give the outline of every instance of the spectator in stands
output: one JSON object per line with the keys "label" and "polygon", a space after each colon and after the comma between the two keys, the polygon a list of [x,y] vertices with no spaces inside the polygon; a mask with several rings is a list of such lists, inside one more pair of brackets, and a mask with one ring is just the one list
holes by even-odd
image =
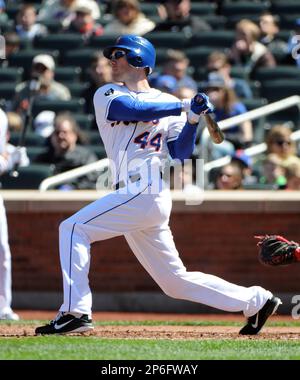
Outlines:
{"label": "spectator in stands", "polygon": [[85,110],[86,114],[87,113],[93,114],[94,112],[93,97],[96,90],[103,85],[107,83],[112,83],[112,68],[109,61],[104,57],[102,53],[96,53],[92,56],[90,65],[88,69],[87,68],[87,73],[89,77],[90,83],[89,87],[85,90],[83,94],[83,98],[86,99]]}
{"label": "spectator in stands", "polygon": [[21,8],[17,15],[16,22],[16,32],[20,37],[25,39],[32,40],[36,37],[48,34],[47,28],[43,25],[36,22],[37,17],[36,10],[34,6],[30,4],[24,4]]}
{"label": "spectator in stands", "polygon": [[5,67],[9,66],[9,60],[12,54],[18,52],[20,48],[20,38],[17,33],[13,32],[8,32],[4,34],[5,44],[5,59],[1,59],[0,62],[0,66]]}
{"label": "spectator in stands", "polygon": [[[71,22],[75,17],[75,11],[74,9],[81,0],[44,0],[41,8],[39,12],[38,19],[39,21],[52,20],[57,20],[61,22],[63,28],[68,28]],[[83,2],[91,4],[93,19],[96,20],[100,18],[100,10],[98,4],[93,0],[86,0]]]}
{"label": "spectator in stands", "polygon": [[[53,80],[54,77],[55,63],[53,59],[50,55],[45,54],[41,54],[34,57],[32,65],[32,69],[31,74],[32,78],[38,78],[40,86],[37,90],[35,95],[35,99],[56,100],[69,100],[71,97],[69,90],[63,85]],[[19,84],[16,88],[16,95],[14,101],[13,109],[18,113],[23,114],[27,109],[29,105],[30,87],[31,80]]]}
{"label": "spectator in stands", "polygon": [[81,1],[76,4],[74,9],[75,11],[75,17],[66,31],[73,33],[80,33],[84,37],[86,41],[91,37],[96,36],[101,36],[103,33],[103,28],[100,24],[96,23],[93,14],[93,6],[91,1]]}
{"label": "spectator in stands", "polygon": [[260,37],[260,29],[256,24],[249,20],[244,19],[237,23],[236,28],[236,38],[234,43],[229,53],[229,57],[231,62],[236,65],[240,65],[244,67],[252,78],[257,68],[264,67],[272,67],[276,66],[276,62],[274,57],[267,47],[258,41]]}
{"label": "spectator in stands", "polygon": [[[235,116],[245,113],[247,110],[244,104],[238,101],[233,89],[227,87],[222,77],[218,74],[214,73],[209,73],[209,80],[206,84],[205,87],[211,101],[215,107],[214,115],[217,122]],[[243,149],[251,145],[253,137],[252,123],[250,121],[246,121],[241,124],[234,126],[224,131],[226,140],[221,144],[217,145],[214,144],[211,151],[212,159],[216,159],[228,154],[232,155],[235,149]]]}
{"label": "spectator in stands", "polygon": [[[6,7],[5,6],[5,2],[4,0],[0,0],[0,25],[6,25],[4,24],[8,21],[8,17],[5,11]],[[1,31],[1,27],[0,29]]]}
{"label": "spectator in stands", "polygon": [[194,89],[188,88],[190,87],[180,86],[182,87],[178,87],[174,93],[174,95],[180,99],[189,99],[193,98],[196,94],[197,93]]}
{"label": "spectator in stands", "polygon": [[[97,157],[87,148],[82,145],[85,141],[83,134],[72,116],[68,113],[62,113],[57,115],[54,121],[54,130],[48,140],[49,144],[47,152],[40,155],[34,161],[38,163],[52,164],[54,167],[54,173],[57,174],[79,167],[83,165],[97,161]],[[69,183],[58,187],[62,190],[81,189],[95,189],[95,186],[97,178],[94,172],[68,182]]]}
{"label": "spectator in stands", "polygon": [[252,98],[253,96],[252,91],[249,85],[246,80],[239,78],[233,78],[231,75],[231,64],[230,64],[227,56],[223,52],[215,51],[209,55],[207,61],[207,73],[215,72],[222,76],[227,87],[231,88],[235,91],[236,95],[240,98]]}
{"label": "spectator in stands", "polygon": [[156,24],[151,20],[145,17],[145,16],[140,10],[139,1],[135,0],[115,0],[112,7],[112,11],[114,18],[111,22],[106,25],[105,30],[105,34],[133,34],[142,36],[147,33],[153,30]]}
{"label": "spectator in stands", "polygon": [[160,23],[158,23],[154,31],[164,31],[183,32],[187,36],[193,36],[191,35],[204,31],[208,31],[212,29],[209,24],[198,16],[191,15],[190,11],[191,7],[190,0],[164,0],[164,12],[160,12],[163,19]]}
{"label": "spectator in stands", "polygon": [[52,133],[54,130],[54,126],[55,112],[46,110],[45,110],[41,112],[35,117],[33,122],[34,132],[39,135],[45,138],[49,137]]}
{"label": "spectator in stands", "polygon": [[271,52],[274,51],[279,52],[286,55],[288,51],[286,42],[278,37],[279,29],[279,20],[278,16],[276,16],[268,12],[265,12],[260,16],[259,23],[261,33],[261,37],[260,42],[268,48]]}
{"label": "spectator in stands", "polygon": [[163,65],[163,71],[160,75],[169,75],[175,77],[177,81],[177,87],[187,87],[193,90],[197,91],[198,87],[197,84],[193,78],[187,74],[187,70],[189,65],[189,60],[184,52],[178,50],[168,49],[166,55],[166,59]]}
{"label": "spectator in stands", "polygon": [[220,190],[239,190],[243,189],[242,180],[243,182],[243,172],[239,164],[234,163],[230,163],[221,168],[220,172],[219,172],[215,182],[215,189]]}
{"label": "spectator in stands", "polygon": [[295,22],[295,27],[293,32],[292,32],[288,42],[288,51],[292,57],[293,61],[295,61],[297,66],[300,67],[300,22],[300,18],[297,18]]}
{"label": "spectator in stands", "polygon": [[298,160],[298,162],[293,163],[287,166],[285,170],[285,174],[287,182],[286,185],[286,190],[300,190],[300,160]]}
{"label": "spectator in stands", "polygon": [[8,128],[10,132],[21,132],[23,127],[23,121],[20,115],[14,112],[7,112],[6,114],[8,121]]}
{"label": "spectator in stands", "polygon": [[177,79],[174,77],[170,75],[161,75],[157,77],[156,78],[156,79],[151,82],[151,87],[155,88],[163,92],[170,93],[168,94],[173,94],[176,92],[177,88]]}
{"label": "spectator in stands", "polygon": [[298,162],[299,158],[296,155],[296,144],[292,141],[291,136],[292,132],[289,128],[283,125],[277,125],[272,127],[268,134],[266,139],[267,149],[267,153],[273,153],[281,160],[281,164],[284,168],[293,163]]}
{"label": "spectator in stands", "polygon": [[284,168],[282,165],[282,161],[279,156],[273,153],[269,153],[263,160],[258,160],[254,165],[254,167],[258,177],[258,183],[262,185],[271,185],[273,189],[281,189],[285,187],[286,183],[286,179],[284,173]]}

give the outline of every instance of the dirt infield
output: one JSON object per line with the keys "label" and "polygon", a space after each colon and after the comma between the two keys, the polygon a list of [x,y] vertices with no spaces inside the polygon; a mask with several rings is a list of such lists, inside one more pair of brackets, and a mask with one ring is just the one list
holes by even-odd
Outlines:
{"label": "dirt infield", "polygon": [[[94,331],[84,335],[102,338],[137,339],[243,339],[300,340],[300,327],[266,327],[258,336],[252,337],[238,336],[239,327],[227,326],[222,326],[218,325],[218,321],[224,321],[241,322],[245,319],[240,315],[232,315],[228,314],[224,315],[168,314],[132,313],[104,313],[94,313],[93,317],[94,321],[161,321],[176,321],[180,322],[189,321],[216,321],[214,326],[173,326],[168,325],[156,326],[96,326]],[[34,336],[34,328],[40,324],[38,322],[31,324],[21,322],[17,324],[4,324],[0,325],[0,337],[17,337]],[[50,319],[54,316],[54,312],[19,311],[21,318],[25,320]],[[291,321],[291,318],[287,316],[273,316],[272,321]]]}

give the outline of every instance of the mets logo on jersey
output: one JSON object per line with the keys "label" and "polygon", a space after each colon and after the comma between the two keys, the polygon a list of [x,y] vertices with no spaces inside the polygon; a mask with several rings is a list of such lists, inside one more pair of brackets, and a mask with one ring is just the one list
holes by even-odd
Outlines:
{"label": "mets logo on jersey", "polygon": [[112,88],[111,88],[105,92],[104,95],[107,96],[112,95],[114,93],[114,89]]}

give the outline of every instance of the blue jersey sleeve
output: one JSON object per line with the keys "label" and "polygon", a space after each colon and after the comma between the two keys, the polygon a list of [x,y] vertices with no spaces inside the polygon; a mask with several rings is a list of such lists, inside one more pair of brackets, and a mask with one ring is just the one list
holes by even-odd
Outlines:
{"label": "blue jersey sleeve", "polygon": [[179,116],[182,111],[182,105],[180,101],[157,103],[159,102],[144,102],[134,99],[129,96],[119,96],[111,101],[108,114],[107,119],[113,121],[149,121],[157,119],[174,115],[175,116]]}
{"label": "blue jersey sleeve", "polygon": [[197,126],[195,125],[191,125],[187,121],[181,132],[176,140],[168,142],[168,147],[170,155],[174,159],[179,159],[182,161],[191,157],[195,146]]}

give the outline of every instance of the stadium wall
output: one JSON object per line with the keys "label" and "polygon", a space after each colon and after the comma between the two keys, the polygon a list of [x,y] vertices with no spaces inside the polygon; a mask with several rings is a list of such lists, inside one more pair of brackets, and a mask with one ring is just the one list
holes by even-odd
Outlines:
{"label": "stadium wall", "polygon": [[[285,192],[253,191],[233,192],[207,191],[204,196],[204,202],[199,205],[187,205],[184,196],[174,192],[171,225],[175,242],[185,266],[191,271],[197,270],[219,276],[229,281],[246,286],[260,285],[282,295],[292,308],[291,296],[300,293],[299,280],[299,266],[293,265],[286,267],[272,268],[263,266],[258,262],[255,235],[270,233],[282,234],[291,239],[299,241],[300,212],[300,194],[296,192]],[[14,308],[25,308],[50,309],[60,306],[62,283],[59,264],[58,245],[58,229],[60,222],[87,204],[103,195],[92,191],[80,192],[53,192],[42,193],[31,191],[2,191],[7,211],[10,242],[13,260],[13,274]],[[112,310],[177,312],[215,312],[215,310],[190,302],[173,300],[163,295],[159,288],[137,261],[122,236],[93,244],[91,252],[92,256],[90,278],[90,282],[94,297],[94,310]]]}

